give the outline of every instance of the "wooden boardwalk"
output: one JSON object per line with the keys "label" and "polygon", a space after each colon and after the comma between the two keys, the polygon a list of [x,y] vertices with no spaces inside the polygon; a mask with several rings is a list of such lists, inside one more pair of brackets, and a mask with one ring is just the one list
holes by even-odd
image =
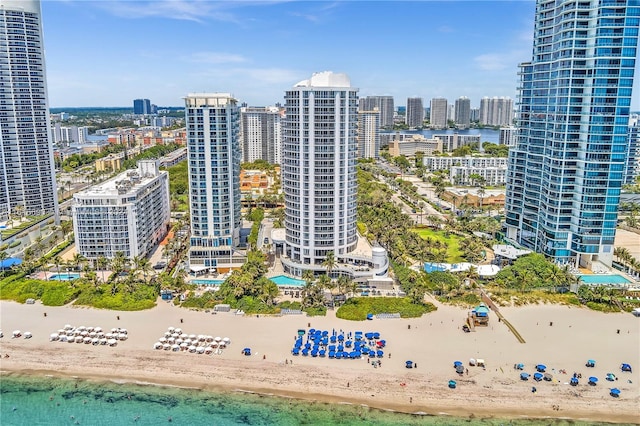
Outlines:
{"label": "wooden boardwalk", "polygon": [[509,329],[520,343],[527,343],[524,339],[511,323],[501,314],[498,307],[481,288],[481,299],[496,315],[499,319],[499,322],[503,322]]}

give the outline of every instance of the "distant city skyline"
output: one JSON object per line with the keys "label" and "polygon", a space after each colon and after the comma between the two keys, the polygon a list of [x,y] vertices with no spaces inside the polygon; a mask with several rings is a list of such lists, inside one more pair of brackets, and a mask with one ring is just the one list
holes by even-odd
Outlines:
{"label": "distant city skyline", "polygon": [[[363,2],[209,1],[87,1],[61,0],[42,2],[50,102],[51,107],[130,106],[133,98],[146,98],[161,106],[180,106],[185,93],[213,91],[230,92],[241,102],[254,106],[266,106],[282,101],[282,94],[293,82],[305,79],[313,72],[323,70],[348,73],[360,96],[392,95],[398,105],[403,105],[408,97],[445,97],[451,102],[462,96],[470,97],[472,107],[477,107],[483,96],[508,96],[515,99],[519,63],[530,59],[533,33],[534,0],[504,1],[443,2],[431,1],[396,2],[384,1]],[[637,96],[632,109],[639,109]]]}

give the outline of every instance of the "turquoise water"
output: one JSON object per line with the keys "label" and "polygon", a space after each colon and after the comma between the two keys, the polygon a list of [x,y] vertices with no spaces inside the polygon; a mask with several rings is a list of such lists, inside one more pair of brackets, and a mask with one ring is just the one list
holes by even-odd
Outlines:
{"label": "turquoise water", "polygon": [[294,286],[301,287],[305,285],[305,281],[288,277],[289,276],[281,275],[280,276],[276,276],[269,279],[278,285],[283,286]]}
{"label": "turquoise water", "polygon": [[201,279],[194,279],[196,280],[191,280],[191,284],[203,285],[208,286],[217,286],[221,285],[224,281],[224,280]]}
{"label": "turquoise water", "polygon": [[378,410],[356,405],[328,404],[238,392],[230,393],[216,393],[197,390],[126,384],[31,376],[3,375],[1,379],[0,420],[3,426],[73,425],[77,424],[97,426],[106,425],[218,425],[222,426],[239,425],[321,425],[325,426],[342,425],[515,425],[531,426],[546,425],[596,425],[604,423],[588,423],[576,421],[550,420],[506,420],[413,415]]}
{"label": "turquoise water", "polygon": [[628,284],[631,282],[624,277],[620,275],[615,274],[607,275],[601,275],[595,274],[593,275],[579,275],[578,277],[586,284]]}
{"label": "turquoise water", "polygon": [[49,277],[49,280],[63,281],[67,281],[74,280],[80,278],[80,274],[74,273],[65,273],[61,274],[55,274]]}

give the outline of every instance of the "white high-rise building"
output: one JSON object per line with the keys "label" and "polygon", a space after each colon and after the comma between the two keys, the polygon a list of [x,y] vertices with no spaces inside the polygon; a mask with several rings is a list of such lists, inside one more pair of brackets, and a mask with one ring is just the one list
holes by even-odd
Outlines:
{"label": "white high-rise building", "polygon": [[448,110],[446,98],[432,98],[430,105],[430,124],[432,128],[443,129],[447,127],[447,110]]}
{"label": "white high-rise building", "polygon": [[357,234],[356,221],[356,161],[357,149],[358,89],[352,87],[348,75],[329,72],[314,73],[311,78],[300,82],[286,92],[283,148],[282,181],[285,198],[285,228],[283,238],[272,235],[277,252],[281,248],[285,255],[281,259],[285,272],[299,276],[307,269],[322,274],[326,269],[322,264],[331,252],[339,264],[332,274],[346,274],[355,279],[365,280],[376,275],[381,276],[386,274],[388,263],[385,249],[373,248]]}
{"label": "white high-rise building", "polygon": [[244,162],[253,162],[257,160],[265,160],[272,164],[279,164],[281,159],[282,137],[282,129],[281,125],[282,115],[279,107],[242,107],[240,112],[241,122],[241,140]]}
{"label": "white high-rise building", "polygon": [[239,121],[239,110],[236,99],[227,93],[197,93],[187,95],[185,102],[189,179],[191,233],[189,257],[190,269],[195,272],[215,269],[219,272],[225,272],[232,268],[238,268],[244,263],[246,256],[236,250],[239,244],[241,220],[240,166]]}
{"label": "white high-rise building", "polygon": [[455,100],[455,124],[460,128],[467,128],[470,126],[471,112],[470,99],[464,96],[459,98]]}
{"label": "white high-rise building", "polygon": [[499,144],[508,146],[513,147],[517,145],[518,129],[515,127],[502,127],[499,131]]}
{"label": "white high-rise building", "polygon": [[50,141],[51,128],[49,114],[40,5],[40,0],[0,0],[0,220],[7,220],[10,214],[21,210],[23,215],[31,216],[53,214],[57,222],[59,213],[54,168],[53,147]]}
{"label": "white high-rise building", "polygon": [[406,114],[405,123],[409,128],[413,128],[422,127],[424,122],[425,114],[423,102],[423,98],[419,98],[407,98]]}
{"label": "white high-rise building", "polygon": [[380,112],[380,127],[385,128],[391,128],[394,124],[394,114],[395,110],[394,103],[394,98],[391,96],[367,96],[359,99],[359,111],[373,111],[376,107]]}
{"label": "white high-rise building", "polygon": [[380,134],[379,130],[380,126],[380,111],[376,108],[372,111],[358,111],[358,158],[379,158],[380,140]]}
{"label": "white high-rise building", "polygon": [[482,97],[480,104],[480,113],[479,120],[481,125],[500,126],[511,126],[514,117],[513,104],[513,100],[508,97],[495,97],[491,98],[487,97]]}
{"label": "white high-rise building", "polygon": [[78,253],[91,261],[103,256],[109,259],[115,258],[116,253],[121,252],[128,258],[149,255],[167,234],[169,228],[170,214],[168,172],[159,170],[158,160],[143,160],[138,162],[138,169],[125,171],[117,176],[98,185],[74,194],[72,210],[75,242]]}

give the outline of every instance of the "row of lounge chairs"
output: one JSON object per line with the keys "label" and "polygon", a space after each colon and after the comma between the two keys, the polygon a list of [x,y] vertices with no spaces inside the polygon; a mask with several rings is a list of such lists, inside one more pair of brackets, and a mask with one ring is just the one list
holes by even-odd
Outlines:
{"label": "row of lounge chairs", "polygon": [[382,314],[377,314],[376,317],[378,319],[397,319],[401,318],[401,317],[400,313],[380,313]]}

